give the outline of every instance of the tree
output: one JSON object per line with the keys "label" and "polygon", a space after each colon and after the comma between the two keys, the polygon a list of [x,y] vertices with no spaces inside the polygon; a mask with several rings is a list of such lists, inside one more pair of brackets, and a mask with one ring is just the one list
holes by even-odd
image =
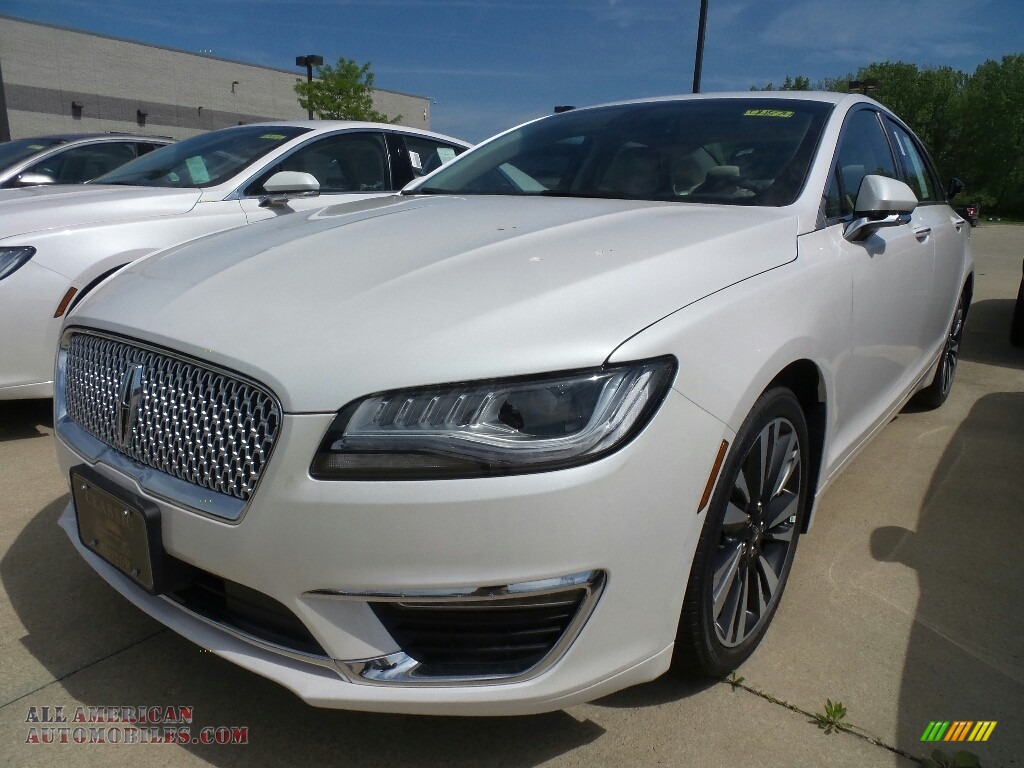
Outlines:
{"label": "tree", "polygon": [[964,125],[965,181],[969,187],[985,193],[993,212],[1018,216],[1024,215],[1024,53],[1002,56],[1002,61],[989,60],[978,66],[968,83],[965,94]]}
{"label": "tree", "polygon": [[360,66],[353,60],[339,57],[336,67],[328,64],[317,67],[317,78],[311,82],[297,80],[295,86],[300,106],[306,110],[311,110],[320,119],[336,119],[378,122],[398,122],[402,116],[391,119],[374,109],[372,100],[374,76],[370,70],[370,61]]}
{"label": "tree", "polygon": [[[783,91],[804,91],[811,90],[809,78],[799,75],[794,78],[787,76],[779,89]],[[774,83],[770,82],[762,88],[755,86],[751,86],[751,91],[775,91]]]}

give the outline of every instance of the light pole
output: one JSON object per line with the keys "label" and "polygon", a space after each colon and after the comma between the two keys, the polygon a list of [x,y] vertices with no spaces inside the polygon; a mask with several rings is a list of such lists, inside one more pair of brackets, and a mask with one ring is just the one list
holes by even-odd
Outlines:
{"label": "light pole", "polygon": [[693,88],[693,93],[700,93],[703,53],[707,16],[708,0],[701,0],[697,45],[696,52],[694,69]]}
{"label": "light pole", "polygon": [[[305,66],[307,71],[307,82],[311,83],[313,78],[312,71],[313,66],[319,66],[323,65],[323,56],[311,54],[303,56],[297,56],[295,60],[297,66]],[[308,110],[308,119],[313,120],[313,112],[311,106]]]}

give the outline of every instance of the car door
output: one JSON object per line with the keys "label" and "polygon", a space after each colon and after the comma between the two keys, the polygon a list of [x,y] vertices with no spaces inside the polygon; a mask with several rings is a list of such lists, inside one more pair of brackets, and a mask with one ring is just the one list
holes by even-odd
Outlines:
{"label": "car door", "polygon": [[914,213],[918,236],[927,238],[933,249],[934,266],[929,310],[923,328],[922,344],[926,352],[935,351],[944,341],[959,294],[962,269],[963,240],[967,223],[947,203],[925,152],[916,139],[900,125],[886,116],[885,124],[906,182],[918,197],[920,203]]}
{"label": "car door", "polygon": [[835,311],[848,313],[848,350],[836,360],[835,383],[836,420],[834,445],[841,454],[854,449],[859,442],[917,380],[921,374],[923,332],[930,309],[934,250],[932,237],[920,230],[927,228],[927,220],[916,212],[909,224],[877,229],[865,240],[851,241],[842,236],[846,226],[854,217],[855,202],[863,177],[870,174],[901,178],[878,112],[866,107],[853,112],[846,118],[825,200],[826,219],[841,267],[840,272],[850,280],[850,307],[837,307]]}
{"label": "car door", "polygon": [[[317,137],[284,156],[278,158],[259,172],[258,176],[244,187],[241,203],[247,218],[251,222],[294,211],[313,210],[338,203],[391,193],[394,189],[387,144],[382,131],[346,131]],[[318,196],[292,198],[283,206],[271,208],[263,204],[266,193],[263,184],[278,171],[297,171],[312,174],[320,184],[320,192]]]}

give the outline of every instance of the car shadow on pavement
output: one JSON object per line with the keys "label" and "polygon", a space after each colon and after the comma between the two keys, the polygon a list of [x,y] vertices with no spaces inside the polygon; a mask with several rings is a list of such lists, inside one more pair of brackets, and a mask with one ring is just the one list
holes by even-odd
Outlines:
{"label": "car shadow on pavement", "polygon": [[0,401],[0,442],[31,437],[45,436],[46,432],[40,431],[39,427],[52,428],[53,424],[53,401],[49,399]]}
{"label": "car shadow on pavement", "polygon": [[960,354],[961,359],[980,363],[1024,370],[1024,350],[1010,345],[1010,328],[1015,302],[1013,298],[999,298],[982,300],[973,302],[968,312]]}
{"label": "car shadow on pavement", "polygon": [[[187,761],[184,756],[172,757],[172,751],[185,749],[214,766],[260,765],[281,766],[440,766],[483,768],[499,765],[528,767],[541,764],[600,738],[606,731],[590,720],[580,720],[563,711],[534,716],[495,718],[404,716],[312,708],[283,688],[226,661],[163,628],[121,597],[83,562],[55,521],[69,500],[67,494],[35,514],[0,560],[0,581],[24,631],[4,635],[11,652],[0,694],[16,721],[25,720],[29,707],[64,706],[69,712],[76,706],[193,706],[192,737],[207,725],[247,728],[248,745],[195,744],[127,747],[91,746],[86,752],[100,756],[102,765],[145,765],[153,749],[160,749],[160,765]],[[71,746],[51,745],[49,749],[65,749],[58,763],[84,752]],[[40,747],[22,746],[28,756]]]}
{"label": "car shadow on pavement", "polygon": [[[1024,596],[1024,560],[1019,546],[1024,528],[1024,391],[991,394],[979,399],[953,436],[933,476],[922,507],[916,531],[890,525],[874,530],[871,540],[872,555],[877,561],[900,563],[917,571],[919,594],[901,682],[897,746],[913,754],[928,753],[939,745],[949,754],[964,749],[977,753],[983,765],[1010,764],[1024,752],[1024,731],[1019,724],[1020,704],[1024,699],[1024,614],[1019,609]],[[931,721],[996,721],[998,725],[987,743],[923,745],[920,738]]]}
{"label": "car shadow on pavement", "polygon": [[684,677],[672,670],[657,679],[614,693],[592,702],[594,705],[613,708],[632,709],[643,707],[659,706],[696,695],[721,683],[720,679],[700,676]]}

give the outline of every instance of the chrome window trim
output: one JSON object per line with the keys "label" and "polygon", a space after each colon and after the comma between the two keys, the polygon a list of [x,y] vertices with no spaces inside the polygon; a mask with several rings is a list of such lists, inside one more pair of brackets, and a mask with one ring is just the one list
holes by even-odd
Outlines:
{"label": "chrome window trim", "polygon": [[[279,399],[273,391],[251,378],[221,366],[131,338],[72,325],[63,331],[58,349],[54,380],[55,433],[66,445],[92,464],[102,463],[130,477],[144,491],[172,505],[214,520],[235,524],[240,522],[259,489],[266,469],[259,474],[247,500],[239,499],[187,481],[133,460],[92,435],[72,420],[67,414],[65,385],[67,362],[67,351],[72,335],[81,334],[106,339],[138,348],[241,381],[262,390],[271,398],[281,417],[285,415]],[[276,440],[272,445],[265,462],[269,466],[277,444]]]}
{"label": "chrome window trim", "polygon": [[421,664],[402,651],[367,659],[335,661],[344,676],[352,682],[371,685],[411,685],[428,687],[493,685],[519,683],[538,677],[557,663],[574,643],[594,610],[607,582],[606,572],[599,570],[592,570],[555,578],[490,587],[418,590],[404,590],[400,592],[370,592],[321,589],[303,592],[303,598],[350,600],[366,602],[417,602],[490,601],[523,597],[538,597],[583,588],[585,593],[577,613],[548,653],[533,666],[523,672],[509,675],[435,676],[425,677],[418,674]]}

